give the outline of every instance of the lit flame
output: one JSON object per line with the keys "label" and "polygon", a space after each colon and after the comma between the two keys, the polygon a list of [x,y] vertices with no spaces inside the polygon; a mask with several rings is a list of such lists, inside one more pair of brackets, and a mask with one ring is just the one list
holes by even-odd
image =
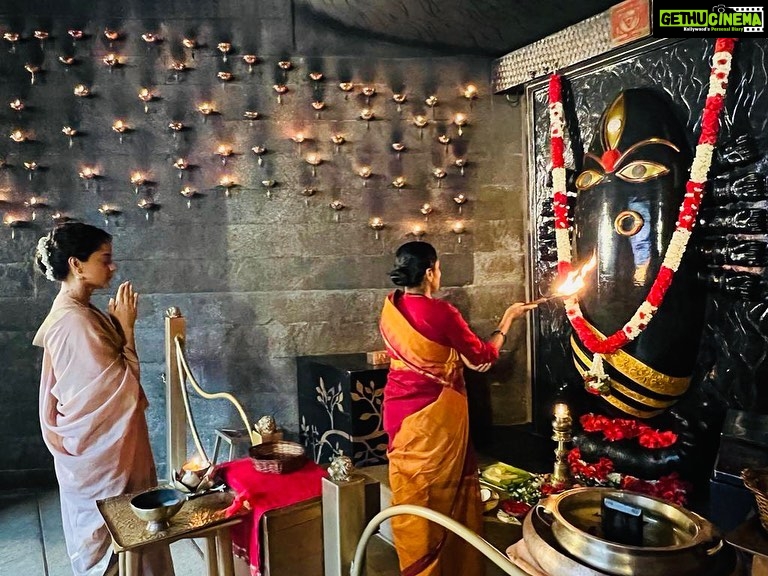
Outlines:
{"label": "lit flame", "polygon": [[585,284],[584,277],[596,266],[597,260],[594,254],[591,259],[579,268],[570,272],[564,281],[559,284],[553,292],[553,296],[569,297],[574,295],[584,288]]}

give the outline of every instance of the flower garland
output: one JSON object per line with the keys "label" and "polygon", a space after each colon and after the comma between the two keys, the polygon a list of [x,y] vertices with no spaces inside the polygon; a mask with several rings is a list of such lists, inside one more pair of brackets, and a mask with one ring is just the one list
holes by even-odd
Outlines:
{"label": "flower garland", "polygon": [[589,433],[602,432],[604,439],[612,442],[627,439],[637,439],[639,444],[646,448],[652,449],[669,447],[676,443],[678,435],[671,431],[659,431],[637,420],[616,418],[610,419],[605,416],[589,413],[581,416],[580,421],[583,430]]}
{"label": "flower garland", "polygon": [[[575,295],[565,299],[567,317],[583,343],[594,355],[590,375],[594,377],[588,384],[600,389],[605,385],[607,378],[602,366],[602,355],[614,353],[634,339],[645,329],[660,305],[685,252],[700,205],[719,130],[719,119],[724,103],[733,52],[736,40],[731,38],[720,38],[716,40],[707,96],[701,120],[701,131],[675,230],[668,246],[663,262],[646,298],[628,322],[620,329],[605,339],[593,332],[583,315]],[[558,258],[558,272],[563,277],[572,271],[571,256],[571,244],[568,221],[568,205],[566,193],[566,174],[564,164],[564,116],[562,102],[561,77],[553,73],[549,83],[549,105],[555,232]]]}
{"label": "flower garland", "polygon": [[582,459],[579,448],[574,448],[567,454],[567,460],[572,475],[576,481],[582,485],[620,488],[660,498],[678,505],[686,505],[687,495],[692,487],[690,483],[680,478],[677,471],[653,481],[643,480],[630,475],[622,475],[613,471],[614,465],[610,459],[602,457],[594,464],[589,464]]}

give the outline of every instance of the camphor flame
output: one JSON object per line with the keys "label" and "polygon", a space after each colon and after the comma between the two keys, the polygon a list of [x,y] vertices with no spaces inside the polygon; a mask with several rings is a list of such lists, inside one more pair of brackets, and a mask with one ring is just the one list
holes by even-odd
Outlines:
{"label": "camphor flame", "polygon": [[585,284],[584,278],[589,272],[595,268],[597,261],[595,254],[588,261],[578,269],[570,271],[567,276],[554,290],[552,297],[569,297],[575,295],[584,288]]}

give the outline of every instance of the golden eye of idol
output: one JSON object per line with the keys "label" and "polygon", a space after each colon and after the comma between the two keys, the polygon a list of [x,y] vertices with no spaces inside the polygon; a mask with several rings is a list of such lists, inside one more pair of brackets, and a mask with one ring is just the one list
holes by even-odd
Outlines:
{"label": "golden eye of idol", "polygon": [[623,180],[629,182],[634,183],[645,182],[655,178],[661,177],[669,172],[669,168],[661,164],[649,161],[634,161],[617,171],[616,175]]}
{"label": "golden eye of idol", "polygon": [[583,191],[593,187],[599,183],[604,177],[604,175],[592,169],[583,171],[577,178],[575,183],[577,190]]}

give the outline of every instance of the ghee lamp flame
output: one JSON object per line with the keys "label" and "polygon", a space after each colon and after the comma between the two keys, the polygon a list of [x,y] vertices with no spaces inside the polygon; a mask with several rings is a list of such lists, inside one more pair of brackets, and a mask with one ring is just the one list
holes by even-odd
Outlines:
{"label": "ghee lamp flame", "polygon": [[334,210],[335,213],[334,218],[336,222],[340,221],[340,212],[346,208],[345,204],[339,200],[334,200],[329,204],[330,208]]}
{"label": "ghee lamp flame", "polygon": [[316,173],[317,167],[321,164],[323,160],[318,154],[314,153],[309,153],[305,159],[306,162],[311,165],[312,169],[312,177],[316,177]]}
{"label": "ghee lamp flame", "polygon": [[264,180],[261,182],[262,186],[266,189],[266,197],[271,200],[271,189],[276,185],[276,181],[274,180]]}
{"label": "ghee lamp flame", "polygon": [[231,81],[234,77],[232,73],[225,71],[219,71],[217,74],[217,78],[223,82],[227,82]]}
{"label": "ghee lamp flame", "polygon": [[406,178],[403,176],[397,176],[392,182],[392,184],[395,188],[400,189],[404,187],[406,183]]}
{"label": "ghee lamp flame", "polygon": [[111,42],[117,41],[119,39],[120,35],[118,31],[110,29],[105,29],[104,32],[104,36]]}
{"label": "ghee lamp flame", "polygon": [[22,100],[17,98],[17,99],[12,100],[9,104],[10,108],[17,112],[21,112],[25,107],[25,105]]}
{"label": "ghee lamp flame", "polygon": [[351,82],[340,82],[338,86],[341,91],[345,92],[344,100],[348,100],[349,94],[353,89],[355,85]]}
{"label": "ghee lamp flame", "polygon": [[434,121],[435,117],[435,108],[438,104],[438,99],[435,95],[431,95],[425,99],[425,104],[432,109],[432,118]]}
{"label": "ghee lamp flame", "polygon": [[340,147],[347,141],[344,135],[340,133],[336,133],[331,135],[331,141],[335,146],[335,150],[337,154],[340,150]]}
{"label": "ghee lamp flame", "polygon": [[79,172],[78,171],[78,176],[82,179],[88,181],[94,179],[97,175],[97,171],[93,167],[89,166],[83,166]]}
{"label": "ghee lamp flame", "polygon": [[141,37],[146,43],[151,45],[152,44],[158,43],[160,39],[156,34],[152,33],[145,33],[141,35]]}
{"label": "ghee lamp flame", "polygon": [[363,187],[367,187],[368,181],[371,177],[373,173],[372,172],[372,168],[369,166],[363,166],[359,168],[358,173],[359,178],[363,179]]}
{"label": "ghee lamp flame", "polygon": [[58,58],[59,62],[65,65],[66,66],[70,66],[74,64],[75,60],[73,57],[69,56],[59,56]]}
{"label": "ghee lamp flame", "polygon": [[22,143],[26,141],[27,137],[25,133],[21,129],[15,129],[10,135],[11,140],[17,143]]}
{"label": "ghee lamp flame", "polygon": [[242,56],[243,61],[248,65],[248,70],[249,74],[253,72],[253,67],[258,61],[258,57],[253,54],[246,54]]}
{"label": "ghee lamp flame", "polygon": [[197,196],[197,190],[189,186],[186,186],[180,190],[180,194],[187,199],[186,206],[187,204],[187,209],[191,209],[192,199]]}
{"label": "ghee lamp flame", "polygon": [[40,41],[41,49],[44,50],[45,48],[45,40],[49,38],[49,32],[42,30],[35,30],[33,34],[34,38]]}
{"label": "ghee lamp flame", "polygon": [[366,121],[366,129],[369,130],[370,128],[370,121],[374,120],[375,115],[373,110],[369,108],[363,108],[360,113],[360,118]]}
{"label": "ghee lamp flame", "polygon": [[182,158],[178,158],[172,165],[179,171],[178,177],[181,179],[183,176],[183,171],[188,169],[189,165],[186,159]]}
{"label": "ghee lamp flame", "polygon": [[249,122],[249,126],[253,126],[253,122],[259,118],[260,116],[259,112],[250,110],[246,110],[243,114],[243,117],[247,119]]}
{"label": "ghee lamp flame", "polygon": [[459,214],[461,214],[463,205],[467,202],[467,198],[465,194],[461,193],[453,197],[453,199],[454,203],[458,206],[458,210]]}
{"label": "ghee lamp flame", "polygon": [[105,224],[109,226],[110,217],[120,214],[120,209],[114,206],[107,204],[102,204],[99,209],[99,212],[104,216]]}
{"label": "ghee lamp flame", "polygon": [[117,55],[113,53],[108,53],[102,60],[104,64],[108,66],[111,74],[113,68],[119,65],[120,61]]}
{"label": "ghee lamp flame", "polygon": [[453,233],[458,236],[458,241],[459,245],[462,241],[462,236],[466,231],[466,227],[464,221],[457,221],[453,223],[451,228]]}
{"label": "ghee lamp flame", "polygon": [[277,102],[278,104],[282,104],[282,95],[288,92],[288,87],[284,84],[275,84],[274,86],[273,84],[273,89],[277,94]]}
{"label": "ghee lamp flame", "polygon": [[458,134],[460,137],[463,133],[463,127],[468,124],[468,119],[466,115],[462,113],[456,113],[453,120],[454,124],[458,127]]}
{"label": "ghee lamp flame", "polygon": [[310,72],[309,74],[309,78],[315,82],[319,82],[323,80],[324,76],[325,75],[321,72]]}
{"label": "ghee lamp flame", "polygon": [[555,404],[554,411],[554,415],[556,419],[561,420],[570,417],[569,407],[564,403],[560,402]]}
{"label": "ghee lamp flame", "polygon": [[397,104],[397,112],[401,112],[402,110],[402,105],[407,99],[407,95],[404,93],[394,93],[392,97],[393,101]]}
{"label": "ghee lamp flame", "polygon": [[223,175],[219,180],[219,186],[225,189],[225,197],[230,197],[231,189],[237,185],[237,184],[233,177],[227,175]]}
{"label": "ghee lamp flame", "polygon": [[419,240],[426,234],[426,229],[422,226],[419,224],[415,224],[411,229],[410,233]]}
{"label": "ghee lamp flame", "polygon": [[69,29],[67,33],[73,40],[73,44],[78,40],[82,39],[84,37],[84,33],[82,30],[76,29]]}
{"label": "ghee lamp flame", "polygon": [[146,179],[145,175],[141,172],[137,171],[132,173],[130,177],[130,181],[134,186],[134,191],[137,195],[140,187],[145,183]]}
{"label": "ghee lamp flame", "polygon": [[428,203],[424,203],[420,208],[420,210],[421,214],[425,216],[425,221],[428,221],[428,217],[433,211],[432,205]]}
{"label": "ghee lamp flame", "polygon": [[476,86],[472,84],[469,84],[463,88],[463,96],[470,101],[470,107],[472,101],[478,97],[478,91]]}
{"label": "ghee lamp flame", "polygon": [[35,74],[39,72],[40,71],[40,67],[36,65],[30,63],[26,63],[24,67],[31,75],[31,84],[34,85],[35,81]]}
{"label": "ghee lamp flame", "polygon": [[76,96],[83,98],[89,97],[91,93],[90,88],[83,84],[79,84],[75,86],[73,91]]}
{"label": "ghee lamp flame", "polygon": [[441,187],[442,181],[446,176],[447,175],[446,171],[441,168],[434,168],[432,171],[432,175],[437,179],[438,183],[438,187]]}
{"label": "ghee lamp flame", "polygon": [[217,148],[216,153],[221,159],[222,165],[226,165],[227,160],[233,153],[233,149],[229,146],[224,144],[220,144]]}
{"label": "ghee lamp flame", "polygon": [[264,146],[257,146],[259,145],[252,147],[251,150],[258,158],[258,165],[261,166],[263,165],[263,156],[267,151],[266,147]]}
{"label": "ghee lamp flame", "polygon": [[378,240],[379,238],[379,232],[385,227],[385,223],[381,217],[372,217],[369,221],[368,226],[375,231],[375,239]]}
{"label": "ghee lamp flame", "polygon": [[212,114],[214,111],[213,103],[212,105],[210,102],[201,102],[197,107],[198,112],[203,116],[203,123],[207,122],[208,116]]}

